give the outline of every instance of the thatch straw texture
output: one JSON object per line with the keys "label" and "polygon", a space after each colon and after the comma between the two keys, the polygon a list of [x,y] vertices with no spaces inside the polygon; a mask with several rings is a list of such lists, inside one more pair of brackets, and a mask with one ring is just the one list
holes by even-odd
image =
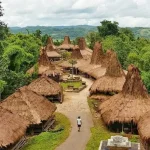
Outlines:
{"label": "thatch straw texture", "polygon": [[28,85],[28,88],[33,91],[40,95],[46,96],[57,95],[61,93],[61,86],[56,82],[51,79],[47,78],[49,77],[43,76],[35,80],[31,83]]}
{"label": "thatch straw texture", "polygon": [[122,88],[124,84],[125,80],[125,75],[121,67],[121,65],[118,60],[117,57],[116,53],[114,52],[109,62],[109,66],[107,67],[105,75],[97,79],[93,84],[90,89],[90,93],[92,94],[93,93],[101,92],[99,93],[106,92],[118,92],[122,91]]}
{"label": "thatch straw texture", "polygon": [[54,45],[53,41],[51,37],[48,37],[47,41],[47,45],[50,44],[50,45]]}
{"label": "thatch straw texture", "polygon": [[58,49],[62,49],[66,50],[73,49],[74,45],[72,44],[71,43],[69,36],[65,36],[64,39],[64,40],[62,44],[62,45],[59,46]]}
{"label": "thatch straw texture", "polygon": [[104,58],[104,54],[102,48],[102,44],[98,42],[96,42],[94,46],[94,50],[93,51],[91,60],[91,64],[97,64],[95,65],[102,64]]}
{"label": "thatch straw texture", "polygon": [[27,120],[31,123],[29,124],[37,124],[41,123],[41,121],[47,120],[53,114],[56,109],[56,106],[52,103],[42,96],[41,96],[30,90],[25,86],[24,86],[4,100],[1,104],[1,106],[11,111],[16,114],[20,115],[23,119]]}
{"label": "thatch straw texture", "polygon": [[139,119],[138,126],[138,131],[140,136],[142,140],[147,142],[150,143],[150,111],[146,113]]}
{"label": "thatch straw texture", "polygon": [[53,49],[54,50],[58,48],[54,45],[53,40],[51,37],[48,37],[47,42],[47,47],[46,45],[47,49],[48,50],[52,50]]}
{"label": "thatch straw texture", "polygon": [[127,74],[125,83],[124,84],[122,92],[112,97],[108,100],[107,100],[100,105],[99,109],[101,113],[103,119],[106,124],[109,124],[115,122],[124,122],[128,123],[132,121],[135,123],[136,123],[143,114],[150,110],[150,101],[147,90],[146,89],[141,79],[138,68],[137,68],[132,65],[131,65],[128,70],[128,74]]}
{"label": "thatch straw texture", "polygon": [[30,122],[23,120],[19,115],[18,117],[17,113],[12,113],[12,112],[7,110],[0,106],[0,148],[2,147],[6,147],[17,142],[21,137],[25,135],[26,129],[29,123]]}
{"label": "thatch straw texture", "polygon": [[104,76],[106,72],[106,68],[102,67],[98,67],[98,68],[93,69],[88,72],[88,74],[96,79],[97,79],[103,76],[103,74]]}
{"label": "thatch straw texture", "polygon": [[[58,74],[61,74],[62,72],[60,69],[56,68],[56,66],[50,62],[47,55],[46,50],[44,47],[42,50],[42,54],[40,56],[38,63],[38,70],[37,70],[39,75],[45,74],[49,75],[56,74],[54,75]],[[28,70],[27,73],[31,74],[36,71],[34,66]]]}
{"label": "thatch straw texture", "polygon": [[82,38],[79,38],[78,43],[79,48],[81,51],[81,53],[84,58],[88,58],[91,57],[93,51],[87,47],[86,42],[84,37],[80,37]]}
{"label": "thatch straw texture", "polygon": [[50,58],[56,57],[55,58],[57,57],[60,58],[62,56],[60,54],[55,51],[47,51],[47,56]]}
{"label": "thatch straw texture", "polygon": [[74,59],[82,59],[83,57],[78,46],[75,46],[73,49],[72,53],[71,54],[71,58]]}
{"label": "thatch straw texture", "polygon": [[79,38],[78,43],[80,50],[85,50],[87,47],[86,42],[84,37],[80,37],[82,38]]}
{"label": "thatch straw texture", "polygon": [[82,57],[83,56],[86,60],[86,58],[90,58],[91,60],[92,53],[93,51],[92,50],[87,48],[86,50],[81,50]]}
{"label": "thatch straw texture", "polygon": [[91,70],[101,67],[101,65],[89,64],[85,64],[87,65],[83,65],[78,68],[79,70],[80,71],[84,73],[87,73],[88,74]]}

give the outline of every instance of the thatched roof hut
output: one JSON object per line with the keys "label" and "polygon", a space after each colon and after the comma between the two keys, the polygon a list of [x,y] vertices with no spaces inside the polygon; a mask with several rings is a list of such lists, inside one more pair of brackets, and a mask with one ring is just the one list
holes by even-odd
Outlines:
{"label": "thatched roof hut", "polygon": [[92,55],[90,64],[88,64],[85,66],[84,66],[79,67],[79,69],[80,71],[88,74],[91,70],[101,67],[102,65],[104,55],[102,50],[102,46],[101,43],[97,42],[96,42],[94,46],[94,49]]}
{"label": "thatched roof hut", "polygon": [[143,142],[146,142],[150,144],[150,111],[148,111],[148,112],[144,114],[144,115],[140,117],[138,124],[138,131],[141,138]]}
{"label": "thatched roof hut", "polygon": [[14,144],[19,141],[21,137],[25,135],[27,126],[28,126],[29,122],[23,119],[19,116],[18,117],[17,113],[13,113],[10,111],[6,109],[1,106],[0,107],[0,150],[3,146],[3,148],[6,147],[10,146],[10,144]]}
{"label": "thatched roof hut", "polygon": [[[49,75],[55,75],[59,74],[59,76],[62,72],[62,71],[49,61],[49,59],[47,55],[45,47],[44,49],[43,47],[42,51],[41,55],[40,55],[37,67],[38,74],[40,75],[44,74]],[[31,74],[36,71],[36,69],[34,66],[28,70],[27,73]]]}
{"label": "thatched roof hut", "polygon": [[29,89],[27,86],[24,86],[16,91],[15,93],[11,95],[3,101],[1,102],[1,106],[11,111],[15,114],[16,114],[20,115],[23,119],[27,120],[31,123],[29,124],[40,124],[42,120],[43,121],[49,120],[47,119],[50,117],[51,117],[56,109],[56,106],[52,103],[42,96],[30,90]]}
{"label": "thatched roof hut", "polygon": [[48,78],[49,77],[43,76],[41,76],[41,77],[35,80],[31,83],[28,85],[28,88],[33,91],[40,95],[46,96],[57,95],[61,93],[61,87],[58,83],[53,80]]}
{"label": "thatched roof hut", "polygon": [[131,64],[128,68],[128,73],[126,77],[126,80],[123,86],[123,91],[118,94],[113,96],[108,100],[104,101],[100,106],[99,109],[103,119],[106,124],[114,123],[115,122],[128,123],[132,122],[136,123],[143,114],[150,110],[150,101],[147,90],[146,89],[141,79],[140,74],[138,68],[132,65]]}
{"label": "thatched roof hut", "polygon": [[59,46],[58,49],[71,50],[73,49],[74,45],[72,44],[71,43],[69,36],[65,36],[64,39],[63,43],[61,43],[63,44]]}
{"label": "thatched roof hut", "polygon": [[112,92],[121,92],[125,81],[125,75],[122,69],[121,65],[118,60],[117,57],[116,53],[114,52],[109,62],[109,66],[107,67],[105,75],[97,79],[93,84],[90,89],[90,92],[91,94],[96,93],[101,93],[105,92],[103,93]]}
{"label": "thatched roof hut", "polygon": [[74,46],[73,50],[71,54],[71,58],[74,59],[82,59],[83,57],[78,46]]}

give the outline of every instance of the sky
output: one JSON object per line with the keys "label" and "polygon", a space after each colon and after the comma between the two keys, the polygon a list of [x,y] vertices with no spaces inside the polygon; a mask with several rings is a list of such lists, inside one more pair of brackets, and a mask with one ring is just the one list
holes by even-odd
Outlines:
{"label": "sky", "polygon": [[44,26],[57,26],[80,25],[92,25],[96,26],[100,25],[100,22],[104,20],[117,21],[120,27],[150,27],[150,0],[0,0],[2,2],[2,6],[4,10],[4,16],[0,18],[9,26],[18,26],[22,27],[29,26],[37,26],[35,25]]}

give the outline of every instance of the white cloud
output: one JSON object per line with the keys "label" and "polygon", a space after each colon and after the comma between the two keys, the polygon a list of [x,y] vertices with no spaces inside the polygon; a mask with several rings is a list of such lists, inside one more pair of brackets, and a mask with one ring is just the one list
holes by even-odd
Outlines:
{"label": "white cloud", "polygon": [[75,25],[82,24],[95,25],[99,25],[101,21],[105,19],[110,20],[118,21],[120,26],[150,26],[150,15],[149,10],[150,4],[150,0],[94,0],[41,0],[2,0],[2,5],[4,9],[4,15],[1,19],[10,26],[15,26],[48,25],[52,26],[59,25]]}

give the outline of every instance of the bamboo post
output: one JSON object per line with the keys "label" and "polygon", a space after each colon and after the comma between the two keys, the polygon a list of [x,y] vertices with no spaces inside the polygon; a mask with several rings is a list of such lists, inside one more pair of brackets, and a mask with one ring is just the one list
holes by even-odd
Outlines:
{"label": "bamboo post", "polygon": [[124,131],[123,130],[124,126],[123,122],[122,124],[122,134]]}

